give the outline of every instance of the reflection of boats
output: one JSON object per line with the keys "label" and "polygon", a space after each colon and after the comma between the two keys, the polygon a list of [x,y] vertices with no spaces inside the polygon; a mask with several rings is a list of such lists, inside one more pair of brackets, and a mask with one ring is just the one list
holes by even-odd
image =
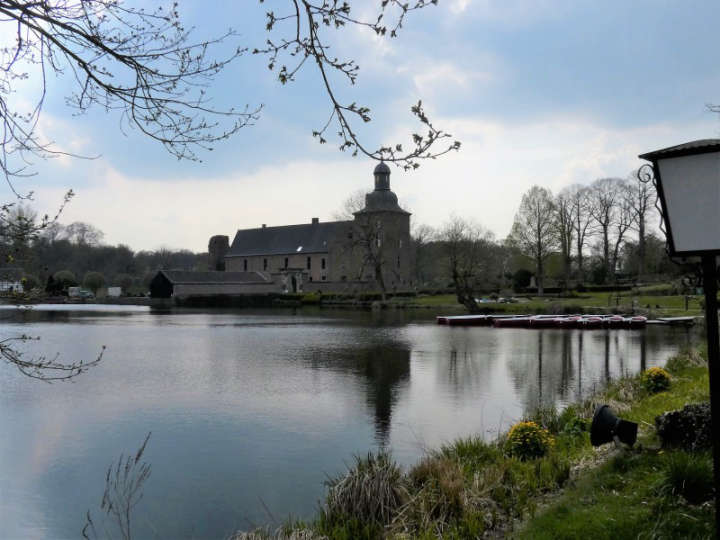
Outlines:
{"label": "reflection of boats", "polygon": [[583,329],[606,328],[643,328],[647,324],[692,324],[694,317],[684,317],[660,319],[656,321],[649,321],[646,317],[638,315],[633,316],[611,315],[593,315],[585,314],[568,316],[548,315],[476,315],[442,316],[435,317],[438,324],[453,326],[485,326],[525,328],[579,328]]}

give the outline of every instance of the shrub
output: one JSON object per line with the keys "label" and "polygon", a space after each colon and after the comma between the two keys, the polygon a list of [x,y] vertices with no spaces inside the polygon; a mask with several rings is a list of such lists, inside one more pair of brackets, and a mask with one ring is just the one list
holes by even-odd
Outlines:
{"label": "shrub", "polygon": [[655,393],[663,391],[668,389],[670,385],[670,374],[665,370],[658,367],[651,367],[642,373],[641,380],[643,385],[648,392]]}
{"label": "shrub", "polygon": [[83,281],[83,286],[93,292],[93,294],[97,294],[97,291],[105,284],[105,280],[103,274],[99,272],[90,271],[85,274]]}
{"label": "shrub", "polygon": [[505,445],[505,449],[508,454],[521,460],[533,459],[544,456],[554,444],[554,438],[547,430],[539,426],[534,422],[530,421],[528,422],[520,422],[514,425],[508,433]]}
{"label": "shrub", "polygon": [[459,463],[447,458],[430,457],[423,460],[410,471],[409,478],[413,486],[419,490],[419,495],[413,499],[412,510],[419,515],[431,520],[446,524],[461,517],[464,509],[464,477],[462,469]]}
{"label": "shrub", "polygon": [[695,454],[684,452],[677,452],[669,456],[661,484],[662,489],[674,495],[682,495],[690,504],[699,504],[711,498],[713,494],[713,477],[712,464],[708,454]]}
{"label": "shrub", "polygon": [[57,272],[53,275],[53,279],[55,283],[60,289],[64,290],[69,287],[77,285],[77,281],[75,275],[71,271],[67,270],[62,270]]}
{"label": "shrub", "polygon": [[327,482],[328,490],[323,511],[323,517],[327,522],[334,523],[352,517],[362,524],[388,525],[407,493],[403,476],[399,467],[386,452],[376,454],[368,453],[367,457],[356,457],[354,466],[344,475],[331,479]]}

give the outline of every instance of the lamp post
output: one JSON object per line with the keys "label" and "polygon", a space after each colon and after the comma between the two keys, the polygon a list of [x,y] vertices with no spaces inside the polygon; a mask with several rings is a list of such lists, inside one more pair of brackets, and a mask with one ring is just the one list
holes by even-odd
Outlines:
{"label": "lamp post", "polygon": [[644,181],[654,181],[657,191],[670,256],[701,261],[705,300],[705,313],[709,376],[714,477],[716,534],[720,535],[720,346],[718,331],[717,273],[717,258],[720,254],[720,139],[702,139],[643,154],[638,157],[652,162],[643,166],[638,172],[638,177]]}

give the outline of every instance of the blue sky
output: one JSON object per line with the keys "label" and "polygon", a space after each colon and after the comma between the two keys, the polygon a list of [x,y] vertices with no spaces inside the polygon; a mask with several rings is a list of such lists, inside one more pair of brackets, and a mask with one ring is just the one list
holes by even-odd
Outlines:
{"label": "blue sky", "polygon": [[[343,99],[370,106],[374,121],[360,129],[369,146],[406,141],[415,127],[408,108],[422,98],[434,122],[463,141],[462,151],[425,164],[412,174],[393,168],[392,187],[417,222],[439,227],[453,214],[478,221],[502,238],[508,233],[522,193],[536,183],[556,191],[573,182],[588,183],[602,176],[625,176],[639,164],[636,154],[693,139],[720,137],[720,118],[707,110],[707,103],[720,103],[720,69],[715,58],[720,41],[714,24],[720,17],[718,1],[548,1],[440,0],[439,5],[409,15],[398,39],[379,38],[369,30],[354,28],[328,32],[336,55],[356,59],[361,69],[355,87],[339,82],[336,90]],[[260,121],[204,155],[202,163],[180,162],[136,132],[121,133],[118,117],[98,110],[77,118],[64,106],[65,79],[52,80],[52,96],[45,111],[42,130],[63,147],[87,155],[100,155],[94,160],[60,159],[37,164],[38,176],[23,181],[21,187],[35,190],[38,209],[51,211],[67,187],[78,192],[61,221],[88,221],[105,232],[108,244],[125,243],[135,249],[153,249],[163,246],[203,251],[211,234],[233,234],[237,228],[305,222],[316,216],[327,221],[352,191],[371,188],[373,161],[338,153],[335,139],[321,147],[310,135],[330,113],[315,67],[309,64],[293,83],[283,87],[266,67],[266,58],[243,56],[216,80],[209,93],[218,105],[265,105]],[[241,33],[239,43],[254,48],[265,41],[264,14],[268,8],[282,14],[288,1],[182,2],[181,15],[199,38],[216,35],[229,25]],[[356,14],[377,13],[378,0],[353,1]]]}

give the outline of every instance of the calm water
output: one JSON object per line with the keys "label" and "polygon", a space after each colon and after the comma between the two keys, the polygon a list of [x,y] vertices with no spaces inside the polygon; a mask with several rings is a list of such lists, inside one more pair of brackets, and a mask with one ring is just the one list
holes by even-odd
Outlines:
{"label": "calm water", "polygon": [[563,404],[578,399],[616,375],[659,364],[692,339],[690,331],[656,326],[641,330],[541,330],[444,327],[400,313],[197,311],[155,312],[143,307],[76,306],[72,311],[56,306],[39,306],[29,312],[0,310],[1,336],[25,334],[43,336],[28,351],[68,359],[93,358],[104,344],[108,349],[101,365],[70,383],[48,384],[28,379],[6,364],[0,371],[0,538],[79,538],[87,509],[98,519],[106,468],[122,453],[135,452],[147,433],[153,432],[145,456],[153,466],[143,499],[134,512],[134,531],[139,538],[222,538],[233,531],[280,521],[289,515],[311,517],[323,492],[323,481],[349,464],[353,455],[386,446],[403,465],[411,465],[428,449],[460,436],[479,434],[489,438],[538,404]]}

